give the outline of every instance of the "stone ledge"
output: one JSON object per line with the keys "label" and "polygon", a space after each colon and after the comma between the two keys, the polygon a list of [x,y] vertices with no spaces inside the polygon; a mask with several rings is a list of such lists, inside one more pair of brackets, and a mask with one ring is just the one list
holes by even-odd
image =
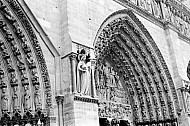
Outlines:
{"label": "stone ledge", "polygon": [[91,96],[76,96],[75,94],[74,99],[74,101],[79,101],[93,103],[98,103],[98,99],[90,97]]}

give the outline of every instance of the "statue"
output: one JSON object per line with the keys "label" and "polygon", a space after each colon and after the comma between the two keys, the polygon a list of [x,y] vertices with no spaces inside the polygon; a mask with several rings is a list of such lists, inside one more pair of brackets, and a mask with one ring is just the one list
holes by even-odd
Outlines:
{"label": "statue", "polygon": [[110,77],[111,87],[117,87],[116,84],[116,74],[114,70],[113,71],[113,67],[111,67],[110,70]]}
{"label": "statue", "polygon": [[39,84],[39,79],[36,69],[32,69],[32,81],[33,85]]}
{"label": "statue", "polygon": [[37,85],[34,85],[35,90],[34,95],[34,100],[35,108],[37,109],[41,108],[42,103],[41,105],[41,99],[40,86],[36,84]]}
{"label": "statue", "polygon": [[3,86],[2,89],[1,104],[2,110],[3,112],[7,112],[8,110],[8,93],[7,95],[8,91],[7,93],[7,87],[5,86]]}
{"label": "statue", "polygon": [[110,70],[109,69],[111,68],[109,68],[107,63],[105,62],[103,66],[103,74],[104,78],[105,86],[109,86],[110,84]]}
{"label": "statue", "polygon": [[78,59],[79,61],[77,67],[77,92],[81,94],[82,95],[88,95],[90,94],[90,90],[91,78],[90,73],[91,69],[89,65],[88,64],[89,60],[90,62],[90,55],[86,55],[86,53],[84,49],[78,54]]}
{"label": "statue", "polygon": [[27,58],[26,59],[30,69],[36,68],[36,64],[33,57],[31,53],[27,53]]}
{"label": "statue", "polygon": [[187,92],[186,104],[187,108],[187,112],[190,112],[190,96]]}
{"label": "statue", "polygon": [[24,110],[27,111],[31,109],[30,97],[30,93],[28,85],[24,85]]}
{"label": "statue", "polygon": [[12,86],[17,85],[18,79],[17,81],[15,72],[11,72],[10,75],[10,83]]}
{"label": "statue", "polygon": [[13,86],[13,98],[12,96],[13,102],[13,110],[15,111],[19,110],[19,99],[18,86]]}

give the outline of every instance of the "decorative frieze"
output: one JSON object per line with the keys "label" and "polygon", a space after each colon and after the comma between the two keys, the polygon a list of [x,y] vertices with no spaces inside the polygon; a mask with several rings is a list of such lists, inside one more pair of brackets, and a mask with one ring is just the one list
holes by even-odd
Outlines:
{"label": "decorative frieze", "polygon": [[114,118],[122,120],[129,119],[133,118],[132,117],[132,110],[130,105],[118,103],[112,102],[99,101],[98,105],[99,107],[99,111],[98,113],[100,118]]}
{"label": "decorative frieze", "polygon": [[188,8],[180,2],[179,2],[176,0],[163,0],[159,1],[155,0],[115,0],[118,1],[122,4],[130,7],[139,13],[147,17],[147,15],[153,19],[157,20],[157,21],[161,22],[162,26],[167,22],[174,26],[179,33],[182,34],[187,37],[190,38],[190,33],[189,35],[190,27],[190,12]]}

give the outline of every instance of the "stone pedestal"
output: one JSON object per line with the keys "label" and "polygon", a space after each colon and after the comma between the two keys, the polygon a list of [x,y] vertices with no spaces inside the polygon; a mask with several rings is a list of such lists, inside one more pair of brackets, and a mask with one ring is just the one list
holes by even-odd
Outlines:
{"label": "stone pedestal", "polygon": [[65,96],[65,98],[63,112],[64,122],[64,126],[99,126],[98,108],[97,101],[98,103],[98,100],[91,97],[82,96],[76,95],[69,95]]}

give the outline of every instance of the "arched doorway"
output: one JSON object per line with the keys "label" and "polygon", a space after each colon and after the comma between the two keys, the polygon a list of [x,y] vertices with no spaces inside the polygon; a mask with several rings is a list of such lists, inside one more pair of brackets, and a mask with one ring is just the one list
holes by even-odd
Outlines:
{"label": "arched doorway", "polygon": [[99,116],[101,121],[105,118],[112,121],[114,120],[118,121],[117,126],[120,120],[129,120],[130,124],[128,125],[169,125],[177,125],[180,113],[180,109],[177,95],[174,84],[168,69],[162,55],[153,39],[143,25],[133,13],[131,10],[122,10],[116,12],[111,15],[104,21],[99,30],[95,39],[94,45],[95,47],[95,55],[97,60],[95,73],[96,87],[97,93],[100,99],[99,106]]}
{"label": "arched doorway", "polygon": [[0,105],[0,124],[3,125],[37,125],[37,123],[47,125],[49,125],[49,118],[48,114],[51,107],[51,90],[47,68],[40,45],[34,32],[29,20],[17,1],[11,0],[0,0]]}

